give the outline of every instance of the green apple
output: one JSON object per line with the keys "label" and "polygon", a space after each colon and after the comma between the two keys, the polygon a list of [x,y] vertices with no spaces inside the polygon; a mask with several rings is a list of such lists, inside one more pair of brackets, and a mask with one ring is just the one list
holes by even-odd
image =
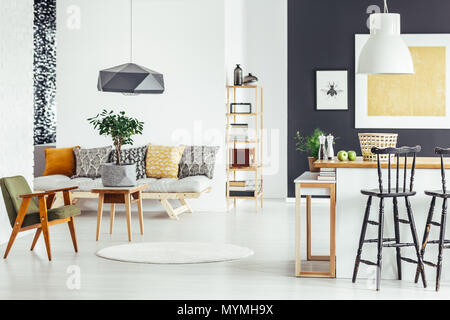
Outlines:
{"label": "green apple", "polygon": [[348,153],[348,159],[351,161],[355,161],[357,156],[356,152],[354,151],[350,151],[346,152]]}
{"label": "green apple", "polygon": [[348,153],[345,151],[339,151],[337,155],[338,160],[341,161],[348,161]]}

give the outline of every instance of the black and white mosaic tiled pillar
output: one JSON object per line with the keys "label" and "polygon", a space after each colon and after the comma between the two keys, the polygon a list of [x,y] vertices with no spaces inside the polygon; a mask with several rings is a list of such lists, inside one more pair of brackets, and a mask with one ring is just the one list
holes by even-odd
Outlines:
{"label": "black and white mosaic tiled pillar", "polygon": [[56,96],[56,0],[34,0],[34,113],[34,144],[37,145],[56,142],[56,106],[55,102]]}

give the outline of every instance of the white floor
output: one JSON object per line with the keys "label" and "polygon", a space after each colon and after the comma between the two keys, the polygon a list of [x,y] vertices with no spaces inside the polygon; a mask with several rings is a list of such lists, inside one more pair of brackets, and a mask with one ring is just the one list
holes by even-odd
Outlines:
{"label": "white floor", "polygon": [[[94,212],[85,212],[76,220],[79,254],[74,254],[68,229],[64,224],[50,228],[53,254],[53,261],[48,263],[42,238],[33,253],[29,251],[32,235],[17,240],[7,260],[0,260],[0,299],[450,299],[450,282],[443,282],[439,294],[433,291],[434,284],[431,280],[427,289],[408,281],[383,280],[381,292],[374,291],[363,278],[355,284],[348,280],[294,278],[294,204],[279,200],[266,200],[264,209],[255,215],[253,201],[240,202],[237,210],[226,213],[197,213],[182,216],[181,221],[170,221],[164,213],[145,213],[145,236],[140,236],[136,214],[133,215],[133,241],[211,241],[229,243],[249,247],[255,251],[255,255],[243,260],[231,262],[189,265],[156,265],[124,263],[100,259],[95,254],[96,250],[110,245],[126,243],[127,237],[124,216],[120,212],[116,216],[115,232],[112,236],[108,234],[109,220],[105,212],[100,242],[95,242],[96,216]],[[317,220],[313,230],[316,240],[314,247],[319,255],[325,250],[327,229],[320,217],[325,215],[326,205],[319,204],[314,206],[314,216]],[[71,266],[79,267],[81,278],[80,289],[69,289],[67,283]],[[3,255],[5,244],[0,249]]]}

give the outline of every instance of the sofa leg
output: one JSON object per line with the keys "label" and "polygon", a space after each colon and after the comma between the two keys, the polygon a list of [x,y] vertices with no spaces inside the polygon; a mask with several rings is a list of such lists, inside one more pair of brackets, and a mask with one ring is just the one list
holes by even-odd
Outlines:
{"label": "sofa leg", "polygon": [[192,214],[193,212],[192,208],[190,206],[185,199],[179,199],[179,201],[181,204],[181,205],[186,207],[186,212]]}
{"label": "sofa leg", "polygon": [[174,210],[172,206],[167,199],[161,199],[160,201],[170,218],[175,220],[179,220],[178,216],[176,215]]}
{"label": "sofa leg", "polygon": [[179,201],[182,205],[179,207],[175,209],[173,207],[168,200],[169,199],[160,199],[161,203],[165,209],[170,218],[174,220],[179,220],[179,215],[186,212],[191,213],[192,213],[192,210],[188,203],[183,199],[179,199]]}

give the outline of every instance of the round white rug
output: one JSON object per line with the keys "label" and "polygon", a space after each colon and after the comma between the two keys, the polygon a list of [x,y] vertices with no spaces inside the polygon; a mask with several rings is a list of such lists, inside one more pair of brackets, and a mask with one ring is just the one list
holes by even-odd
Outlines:
{"label": "round white rug", "polygon": [[228,244],[187,242],[146,242],[144,243],[136,243],[113,246],[102,249],[96,252],[96,255],[102,258],[125,262],[155,264],[184,264],[207,263],[228,261],[246,258],[254,254],[251,249]]}

